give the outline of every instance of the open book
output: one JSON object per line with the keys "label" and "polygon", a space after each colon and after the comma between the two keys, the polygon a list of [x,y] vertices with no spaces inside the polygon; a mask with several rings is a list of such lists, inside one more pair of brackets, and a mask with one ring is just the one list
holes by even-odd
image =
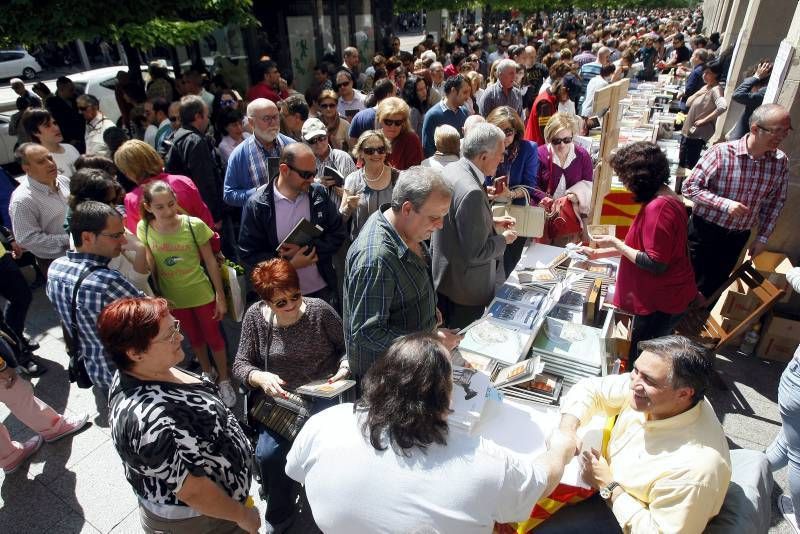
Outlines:
{"label": "open book", "polygon": [[285,244],[294,244],[301,248],[306,246],[312,244],[313,239],[320,237],[323,232],[323,228],[318,225],[314,225],[303,217],[295,226],[279,245],[276,250],[280,250]]}
{"label": "open book", "polygon": [[348,380],[342,379],[332,383],[328,383],[327,379],[321,379],[304,385],[297,388],[296,393],[315,397],[328,398],[332,398],[341,394],[355,386],[355,380]]}

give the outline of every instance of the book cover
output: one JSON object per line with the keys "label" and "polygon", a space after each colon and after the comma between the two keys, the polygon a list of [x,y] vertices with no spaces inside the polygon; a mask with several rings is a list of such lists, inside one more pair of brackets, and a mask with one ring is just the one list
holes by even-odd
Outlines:
{"label": "book cover", "polygon": [[488,312],[497,320],[512,324],[529,330],[532,329],[538,315],[538,308],[533,308],[497,299],[495,299],[489,306]]}
{"label": "book cover", "polygon": [[490,383],[489,376],[476,370],[457,366],[453,366],[453,385],[450,408],[451,412],[448,417],[448,421],[468,430],[473,428],[481,416],[486,400],[486,396]]}
{"label": "book cover", "polygon": [[313,239],[320,237],[324,230],[318,225],[314,225],[303,217],[295,226],[279,245],[276,250],[280,250],[285,244],[293,244],[302,248],[312,243]]}
{"label": "book cover", "polygon": [[342,379],[332,383],[328,383],[327,379],[321,379],[304,385],[297,388],[296,392],[300,394],[324,398],[332,398],[337,396],[355,386],[355,380],[348,380]]}
{"label": "book cover", "polygon": [[504,368],[499,371],[493,380],[494,386],[498,388],[507,387],[522,382],[529,381],[538,373],[542,371],[543,365],[538,356],[534,357]]}
{"label": "book cover", "polygon": [[[547,294],[531,288],[521,288],[507,283],[502,285],[496,293],[496,299],[500,299],[506,301],[538,309]],[[551,274],[553,272],[548,270]]]}
{"label": "book cover", "polygon": [[468,351],[480,354],[507,364],[515,364],[527,354],[533,336],[531,332],[526,329],[506,324],[493,320],[491,316],[486,316],[472,325],[464,334],[460,347]]}
{"label": "book cover", "polygon": [[564,359],[599,371],[602,361],[601,330],[596,328],[573,323],[568,323],[548,316],[533,343],[534,349],[544,353],[559,356]]}

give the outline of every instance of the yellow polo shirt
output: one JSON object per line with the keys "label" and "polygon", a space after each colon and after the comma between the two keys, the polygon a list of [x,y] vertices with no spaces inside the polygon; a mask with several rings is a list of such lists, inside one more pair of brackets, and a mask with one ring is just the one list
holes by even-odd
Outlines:
{"label": "yellow polo shirt", "polygon": [[633,534],[674,533],[687,534],[702,533],[710,519],[719,512],[727,491],[731,474],[729,450],[723,430],[709,402],[704,399],[687,411],[668,419],[652,421],[630,407],[630,373],[583,380],[574,386],[562,402],[561,413],[576,416],[583,426],[596,414],[619,415],[610,436],[606,459],[609,463],[613,478],[626,491],[613,502],[612,510],[624,532]]}

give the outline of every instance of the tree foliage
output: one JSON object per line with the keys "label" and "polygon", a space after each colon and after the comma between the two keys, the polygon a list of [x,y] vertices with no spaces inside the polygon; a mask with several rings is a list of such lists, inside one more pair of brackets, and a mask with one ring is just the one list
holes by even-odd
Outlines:
{"label": "tree foliage", "polygon": [[0,19],[0,39],[4,45],[15,44],[32,45],[45,42],[65,43],[78,38],[88,40],[101,37],[109,41],[127,41],[136,48],[147,49],[160,45],[177,45],[188,44],[218,28],[228,24],[248,25],[257,23],[252,14],[252,0],[35,0],[6,0]]}

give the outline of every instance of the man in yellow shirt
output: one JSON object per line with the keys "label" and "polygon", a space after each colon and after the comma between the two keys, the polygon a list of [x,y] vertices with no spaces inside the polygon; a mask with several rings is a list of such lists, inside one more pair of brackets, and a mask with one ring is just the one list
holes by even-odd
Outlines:
{"label": "man in yellow shirt", "polygon": [[[571,434],[598,413],[616,418],[605,456],[594,450],[582,453],[583,479],[599,491],[607,506],[600,506],[612,527],[615,518],[624,533],[640,534],[662,533],[699,534],[720,510],[728,488],[731,472],[729,452],[723,430],[710,404],[704,397],[712,370],[711,361],[703,348],[681,336],[669,336],[640,343],[642,353],[631,373],[583,380],[573,387],[562,403],[561,430]],[[568,518],[571,527],[575,517],[592,517],[592,529],[598,531],[598,510],[581,514],[572,512],[560,517],[558,512],[541,527],[557,528]],[[574,507],[589,506],[601,500],[596,497]]]}

